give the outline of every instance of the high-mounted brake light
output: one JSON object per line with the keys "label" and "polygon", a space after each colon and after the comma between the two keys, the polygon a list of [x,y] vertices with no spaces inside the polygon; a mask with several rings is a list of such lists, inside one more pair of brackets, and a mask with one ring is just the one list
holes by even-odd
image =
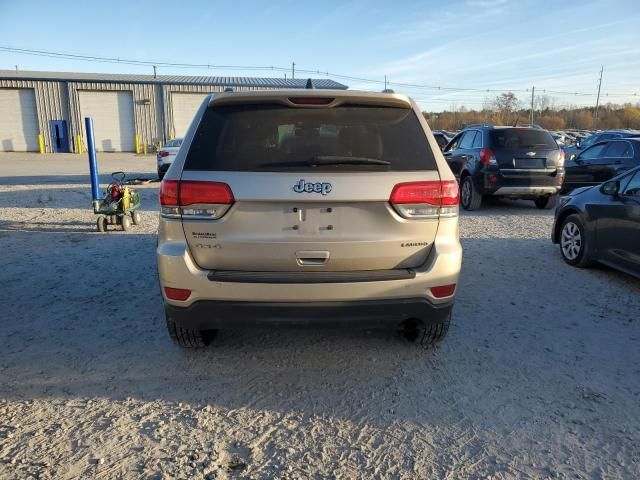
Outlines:
{"label": "high-mounted brake light", "polygon": [[389,201],[399,214],[406,218],[432,218],[458,216],[458,204],[459,200],[458,185],[455,180],[445,180],[443,181],[432,181],[412,182],[397,184],[392,191]]}
{"label": "high-mounted brake light", "polygon": [[298,105],[327,105],[333,102],[335,98],[327,97],[290,97],[289,100],[292,103]]}
{"label": "high-mounted brake light", "polygon": [[230,187],[226,183],[218,182],[197,181],[185,180],[180,181],[174,180],[163,180],[160,190],[161,215],[165,217],[174,218],[187,217],[205,219],[217,219],[223,216],[234,202],[234,197]]}
{"label": "high-mounted brake light", "polygon": [[487,148],[483,148],[482,150],[481,148],[480,155],[479,153],[481,163],[486,167],[489,166],[497,165],[497,161],[494,154],[491,149]]}

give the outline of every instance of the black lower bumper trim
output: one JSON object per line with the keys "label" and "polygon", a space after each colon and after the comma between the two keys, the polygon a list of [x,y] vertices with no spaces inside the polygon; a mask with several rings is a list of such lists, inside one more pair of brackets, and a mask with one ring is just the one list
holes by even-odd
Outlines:
{"label": "black lower bumper trim", "polygon": [[326,272],[307,271],[277,272],[227,271],[222,270],[212,271],[208,274],[208,280],[223,282],[256,283],[297,284],[322,283],[353,283],[414,279],[416,274],[412,269],[395,269],[389,270]]}
{"label": "black lower bumper trim", "polygon": [[241,327],[249,327],[283,325],[308,325],[375,328],[397,326],[404,320],[411,318],[421,319],[425,324],[442,322],[449,316],[453,306],[453,301],[442,304],[433,304],[422,298],[337,302],[254,302],[198,301],[187,307],[181,307],[165,304],[166,315],[174,322],[183,328],[199,330]]}

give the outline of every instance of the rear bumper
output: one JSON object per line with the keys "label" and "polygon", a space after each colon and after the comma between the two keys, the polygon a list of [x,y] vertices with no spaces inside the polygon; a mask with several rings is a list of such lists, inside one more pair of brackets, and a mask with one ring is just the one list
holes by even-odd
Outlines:
{"label": "rear bumper", "polygon": [[540,169],[536,170],[510,169],[501,169],[503,170],[487,171],[485,172],[482,179],[482,190],[485,195],[507,196],[509,197],[531,199],[541,196],[559,193],[561,189],[561,184],[564,177],[564,169]]}
{"label": "rear bumper", "polygon": [[192,303],[189,307],[181,307],[165,304],[166,313],[170,319],[183,328],[199,330],[284,325],[329,326],[367,328],[386,328],[399,326],[403,320],[410,318],[420,318],[426,325],[443,321],[450,315],[453,305],[453,300],[440,304],[433,304],[423,298],[340,302],[234,302],[205,300]]}
{"label": "rear bumper", "polygon": [[560,192],[560,187],[546,187],[524,186],[518,187],[500,187],[492,194],[496,195],[517,196],[530,196],[551,195]]}

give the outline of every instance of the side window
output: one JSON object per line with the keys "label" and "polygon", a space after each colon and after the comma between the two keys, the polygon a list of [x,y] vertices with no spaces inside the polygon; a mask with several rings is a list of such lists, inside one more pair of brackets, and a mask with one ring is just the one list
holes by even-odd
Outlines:
{"label": "side window", "polygon": [[464,134],[465,133],[460,133],[462,134],[459,134],[455,137],[454,138],[449,145],[445,150],[446,151],[450,151],[455,150],[459,148],[459,144]]}
{"label": "side window", "polygon": [[472,147],[473,148],[481,148],[483,145],[483,141],[482,137],[483,135],[481,131],[477,131]]}
{"label": "side window", "polygon": [[602,155],[603,157],[614,158],[620,158],[624,157],[626,152],[630,150],[630,146],[628,142],[622,141],[612,141],[608,143],[608,145]]}
{"label": "side window", "polygon": [[467,131],[464,135],[460,143],[459,148],[462,149],[471,149],[476,135],[476,131]]}
{"label": "side window", "polygon": [[627,196],[640,197],[640,171],[637,171],[630,180],[624,188],[622,194]]}
{"label": "side window", "polygon": [[593,146],[583,151],[583,153],[579,155],[579,160],[594,160],[592,159],[600,158],[605,148],[609,144],[605,143],[601,143]]}

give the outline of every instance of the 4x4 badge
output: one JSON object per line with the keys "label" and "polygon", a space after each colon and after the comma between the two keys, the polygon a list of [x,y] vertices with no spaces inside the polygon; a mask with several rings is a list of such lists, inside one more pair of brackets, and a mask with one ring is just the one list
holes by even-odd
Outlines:
{"label": "4x4 badge", "polygon": [[321,193],[322,195],[326,195],[331,192],[332,188],[332,184],[327,182],[305,183],[305,179],[301,179],[294,185],[293,190],[297,193]]}

